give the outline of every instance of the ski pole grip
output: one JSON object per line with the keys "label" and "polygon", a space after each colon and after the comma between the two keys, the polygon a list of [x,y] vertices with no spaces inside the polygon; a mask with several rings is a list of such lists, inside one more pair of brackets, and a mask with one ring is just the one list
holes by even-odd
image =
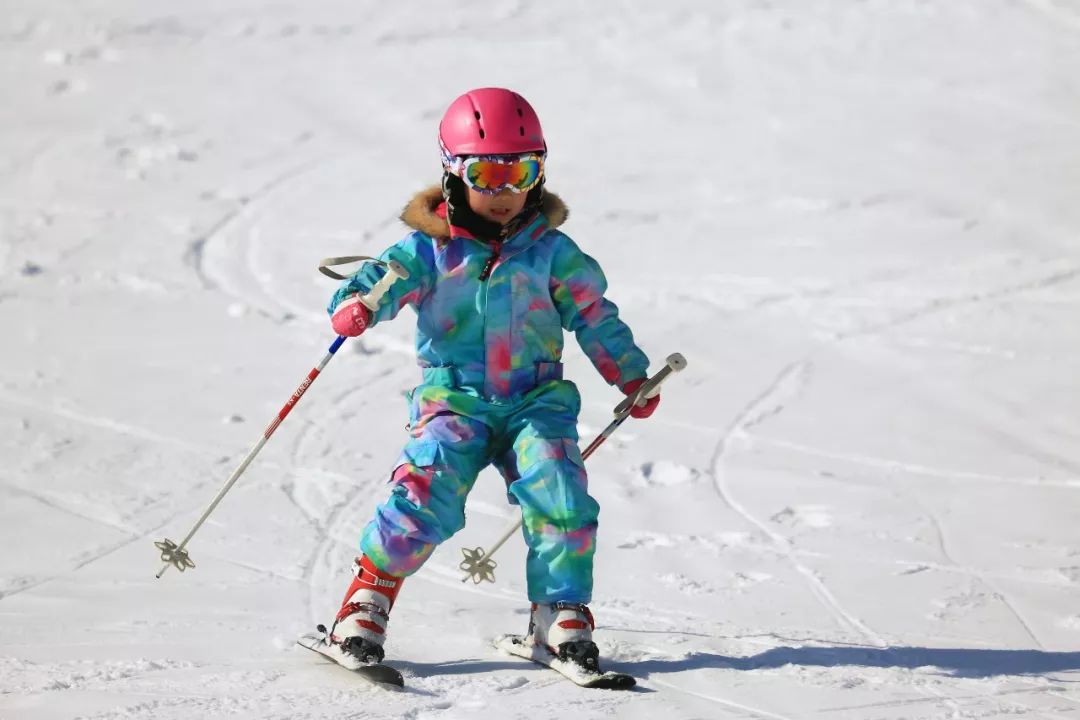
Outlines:
{"label": "ski pole grip", "polygon": [[679,353],[673,353],[667,357],[665,364],[655,375],[645,381],[636,392],[622,401],[615,409],[615,414],[619,415],[628,412],[633,405],[656,396],[660,391],[660,387],[673,373],[682,371],[686,368],[687,362],[684,356]]}
{"label": "ski pole grip", "polygon": [[391,260],[386,264],[387,268],[386,274],[371,288],[370,292],[364,295],[359,298],[360,302],[373,312],[378,311],[380,301],[393,283],[400,279],[407,279],[409,274],[405,267],[395,260]]}

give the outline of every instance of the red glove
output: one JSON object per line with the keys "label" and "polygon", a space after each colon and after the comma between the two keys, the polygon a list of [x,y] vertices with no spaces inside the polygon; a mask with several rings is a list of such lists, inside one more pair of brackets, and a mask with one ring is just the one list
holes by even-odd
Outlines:
{"label": "red glove", "polygon": [[[631,407],[630,413],[631,417],[639,419],[648,418],[654,412],[660,401],[659,394],[645,400],[644,405],[635,405]],[[645,381],[645,377],[629,381],[621,389],[625,395],[629,396],[636,392]]]}
{"label": "red glove", "polygon": [[331,318],[331,323],[334,330],[338,335],[353,337],[361,335],[367,328],[371,320],[371,311],[361,303],[357,294],[348,298],[337,307]]}

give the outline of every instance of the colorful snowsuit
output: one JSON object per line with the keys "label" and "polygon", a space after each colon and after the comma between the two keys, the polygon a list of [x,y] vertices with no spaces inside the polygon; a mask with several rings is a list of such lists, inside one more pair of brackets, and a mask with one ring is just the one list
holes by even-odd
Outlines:
{"label": "colorful snowsuit", "polygon": [[[543,211],[499,246],[478,241],[435,214],[442,197],[437,187],[416,196],[401,218],[417,230],[381,254],[383,260],[395,259],[407,268],[411,277],[396,282],[384,298],[370,325],[391,319],[407,304],[418,313],[416,345],[424,382],[409,393],[411,435],[391,476],[392,492],[363,532],[360,549],[384,572],[404,576],[416,571],[438,545],[464,526],[464,502],[480,470],[493,463],[507,482],[510,499],[521,506],[528,552],[526,570],[531,602],[589,602],[599,505],[588,493],[576,426],[581,401],[576,385],[562,378],[563,329],[573,331],[591,361],[609,383],[617,386],[646,375],[648,363],[614,305],[603,297],[607,284],[598,264],[555,227],[567,216],[557,196],[546,194]],[[386,271],[369,263],[342,285],[329,305],[330,313],[349,295],[367,292]]]}

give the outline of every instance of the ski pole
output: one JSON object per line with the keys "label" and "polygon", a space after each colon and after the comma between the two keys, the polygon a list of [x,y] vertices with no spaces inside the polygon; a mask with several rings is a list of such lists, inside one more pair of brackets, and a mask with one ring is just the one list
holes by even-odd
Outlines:
{"label": "ski pole", "polygon": [[[330,346],[324,357],[308,374],[293,393],[255,445],[232,474],[179,545],[167,538],[154,544],[161,552],[160,558],[164,565],[156,576],[159,580],[170,566],[182,572],[195,566],[189,555],[186,546],[247,468],[346,340],[346,336],[338,336]],[[320,271],[333,260],[347,260],[364,259],[373,260],[387,267],[387,273],[374,285],[369,293],[361,296],[360,301],[373,312],[378,310],[380,301],[391,285],[399,279],[407,279],[410,273],[399,263],[392,260],[387,263],[369,258],[336,258],[323,261],[320,265]]]}
{"label": "ski pole", "polygon": [[[587,460],[615,431],[630,415],[632,406],[642,404],[659,393],[660,387],[673,373],[683,370],[687,365],[685,358],[678,352],[667,357],[665,366],[652,377],[647,380],[634,394],[627,397],[614,409],[615,419],[589,445],[582,453],[582,459]],[[491,558],[506,541],[521,528],[523,521],[520,517],[510,525],[487,552],[481,546],[474,549],[462,548],[464,559],[458,567],[466,573],[461,582],[466,582],[471,578],[475,584],[485,581],[495,583],[494,570],[497,565]]]}

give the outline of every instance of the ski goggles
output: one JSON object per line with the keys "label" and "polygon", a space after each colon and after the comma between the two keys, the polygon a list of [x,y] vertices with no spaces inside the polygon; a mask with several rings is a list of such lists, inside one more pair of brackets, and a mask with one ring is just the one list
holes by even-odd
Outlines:
{"label": "ski goggles", "polygon": [[507,188],[514,193],[525,193],[535,187],[543,177],[544,155],[536,153],[528,153],[520,155],[503,155],[473,156],[453,159],[449,168],[451,172],[459,176],[471,188],[483,194],[496,194]]}

